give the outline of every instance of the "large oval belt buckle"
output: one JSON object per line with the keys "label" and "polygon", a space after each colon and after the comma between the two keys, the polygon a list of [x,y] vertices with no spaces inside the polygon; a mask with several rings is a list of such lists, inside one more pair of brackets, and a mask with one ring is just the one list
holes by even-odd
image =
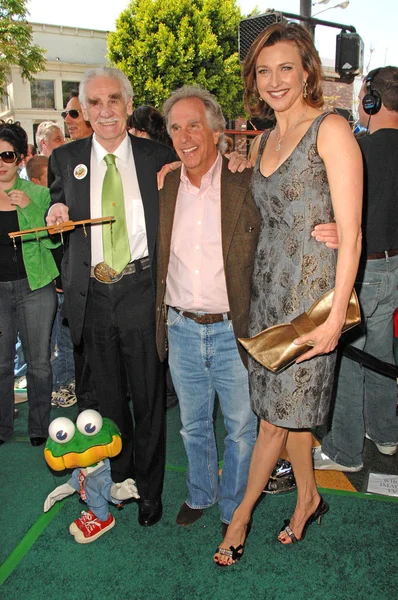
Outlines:
{"label": "large oval belt buckle", "polygon": [[104,262],[102,262],[97,264],[94,268],[94,276],[97,281],[108,284],[112,284],[119,281],[123,276],[123,272],[118,273],[108,265]]}

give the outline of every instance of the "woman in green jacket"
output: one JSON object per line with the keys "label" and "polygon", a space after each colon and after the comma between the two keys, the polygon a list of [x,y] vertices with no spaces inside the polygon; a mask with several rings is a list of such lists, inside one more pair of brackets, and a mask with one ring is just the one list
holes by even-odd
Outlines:
{"label": "woman in green jacket", "polygon": [[29,406],[28,432],[32,446],[39,446],[46,441],[50,419],[52,380],[50,360],[50,335],[56,307],[56,295],[53,279],[59,274],[50,250],[60,244],[52,242],[46,231],[15,238],[15,245],[8,235],[10,232],[43,226],[45,213],[50,203],[49,189],[18,178],[18,168],[27,151],[27,134],[18,123],[6,123],[0,120],[0,383],[0,444],[5,442],[13,434],[14,378],[13,371],[16,339],[19,332],[27,365],[27,393]]}

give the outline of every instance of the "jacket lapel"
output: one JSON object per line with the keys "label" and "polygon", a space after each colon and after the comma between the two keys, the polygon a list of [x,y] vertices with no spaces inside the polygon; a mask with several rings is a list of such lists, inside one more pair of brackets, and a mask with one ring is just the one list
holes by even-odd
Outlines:
{"label": "jacket lapel", "polygon": [[[73,183],[74,192],[73,205],[73,212],[74,220],[83,220],[91,218],[90,211],[90,195],[91,157],[92,135],[88,138],[83,140],[78,144],[74,142],[70,143],[71,149],[74,150],[75,160],[71,163],[73,171],[71,175]],[[87,175],[81,179],[76,178],[74,172],[77,165],[84,165],[87,169]],[[90,231],[90,227],[86,230]]]}
{"label": "jacket lapel", "polygon": [[135,136],[128,134],[131,142],[136,169],[137,178],[141,194],[144,209],[149,257],[152,264],[155,254],[156,237],[158,226],[158,196],[156,172],[152,165],[153,161],[149,162],[150,152],[140,144],[139,148]]}
{"label": "jacket lapel", "polygon": [[247,190],[236,184],[240,174],[232,174],[228,168],[228,161],[224,156],[221,177],[221,218],[222,244],[224,263],[226,265],[227,258],[232,239],[241,210],[242,206]]}
{"label": "jacket lapel", "polygon": [[181,169],[177,169],[171,173],[166,177],[164,188],[159,192],[160,208],[160,219],[159,233],[161,238],[163,255],[166,259],[167,265],[169,260],[171,243],[172,231],[178,192],[180,183],[180,177]]}

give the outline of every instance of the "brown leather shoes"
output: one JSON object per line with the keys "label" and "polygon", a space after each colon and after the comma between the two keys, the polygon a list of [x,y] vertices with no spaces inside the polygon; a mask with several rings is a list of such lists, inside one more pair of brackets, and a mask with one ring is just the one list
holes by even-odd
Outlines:
{"label": "brown leather shoes", "polygon": [[203,509],[196,509],[190,508],[185,502],[180,508],[179,512],[176,519],[176,523],[181,526],[188,526],[192,524],[201,518],[203,514]]}

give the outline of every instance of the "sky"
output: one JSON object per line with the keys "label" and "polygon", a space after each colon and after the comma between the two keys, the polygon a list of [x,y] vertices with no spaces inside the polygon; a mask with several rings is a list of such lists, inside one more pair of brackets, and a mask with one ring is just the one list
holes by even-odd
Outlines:
{"label": "sky", "polygon": [[[313,0],[312,14],[323,11],[319,16],[320,19],[346,25],[353,25],[363,40],[365,45],[364,66],[365,72],[374,68],[387,65],[398,65],[398,37],[397,32],[398,10],[398,0],[351,0],[347,9],[333,8],[341,0],[330,0],[328,4],[318,4],[318,0]],[[28,7],[30,14],[28,18],[31,22],[95,29],[110,31],[114,30],[117,17],[129,5],[129,0],[114,0],[101,2],[99,7],[98,0],[69,0],[65,3],[61,0],[29,0]],[[237,4],[241,7],[242,15],[246,16],[257,6],[260,12],[265,12],[269,5],[276,10],[298,14],[300,9],[300,0],[238,0]],[[315,43],[322,58],[335,59],[335,41],[338,29],[316,26]]]}

